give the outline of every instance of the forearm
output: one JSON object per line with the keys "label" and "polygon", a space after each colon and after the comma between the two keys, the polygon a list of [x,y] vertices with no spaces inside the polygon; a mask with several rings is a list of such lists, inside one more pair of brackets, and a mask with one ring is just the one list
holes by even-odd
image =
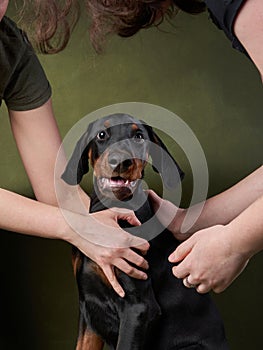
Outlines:
{"label": "forearm", "polygon": [[217,292],[221,292],[227,288],[233,281],[245,268],[250,258],[258,252],[263,250],[263,195],[253,203],[227,225],[217,225],[197,232],[179,246],[169,257],[170,262],[179,264],[173,268],[174,275],[178,278],[190,277],[186,286],[190,283],[198,286],[197,291],[201,293],[205,293],[211,290]]}
{"label": "forearm", "polygon": [[[263,196],[263,166],[259,168],[244,179],[229,189],[215,196],[208,199],[205,203],[201,214],[189,232],[192,233],[205,228],[219,224],[225,225],[229,223],[233,220],[260,197]],[[184,214],[180,221],[183,222],[185,214]]]}
{"label": "forearm", "polygon": [[73,235],[67,225],[59,208],[41,203],[2,189],[0,189],[0,228],[29,235],[35,235],[41,237],[56,239],[69,239],[70,234]]}
{"label": "forearm", "polygon": [[[135,246],[146,243],[143,239],[128,234],[118,226],[117,221],[119,219],[125,220],[134,226],[140,223],[132,211],[126,210],[108,210],[98,213],[84,215],[68,210],[63,209],[33,200],[5,190],[0,189],[0,228],[19,233],[52,239],[61,239],[73,244],[78,247],[78,243],[84,240],[86,245],[90,243],[107,247],[115,248]],[[86,250],[85,254],[89,256]]]}
{"label": "forearm", "polygon": [[235,245],[237,251],[249,258],[255,254],[263,249],[263,196],[257,200],[253,203],[238,216],[232,221],[228,225],[230,238]]}

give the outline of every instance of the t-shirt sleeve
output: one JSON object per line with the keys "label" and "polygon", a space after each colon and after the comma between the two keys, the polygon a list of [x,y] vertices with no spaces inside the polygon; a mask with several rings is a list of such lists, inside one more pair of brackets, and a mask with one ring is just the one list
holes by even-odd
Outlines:
{"label": "t-shirt sleeve", "polygon": [[51,88],[43,69],[37,56],[29,43],[21,58],[14,70],[6,87],[3,98],[8,108],[12,110],[22,111],[34,109],[44,104],[51,96]]}
{"label": "t-shirt sleeve", "polygon": [[248,56],[248,55],[245,49],[234,33],[234,23],[240,9],[246,0],[204,0],[206,4],[212,20],[217,26],[219,29],[223,30],[226,35],[232,43],[233,48],[237,49]]}

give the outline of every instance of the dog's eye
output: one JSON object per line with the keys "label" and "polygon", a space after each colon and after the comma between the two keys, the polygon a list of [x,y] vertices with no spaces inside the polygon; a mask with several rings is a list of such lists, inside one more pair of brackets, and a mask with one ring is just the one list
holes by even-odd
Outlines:
{"label": "dog's eye", "polygon": [[97,139],[100,140],[106,140],[108,137],[108,135],[106,131],[104,130],[100,131],[97,135]]}
{"label": "dog's eye", "polygon": [[144,141],[144,137],[143,133],[139,132],[137,132],[134,136],[134,141],[138,143],[143,143]]}

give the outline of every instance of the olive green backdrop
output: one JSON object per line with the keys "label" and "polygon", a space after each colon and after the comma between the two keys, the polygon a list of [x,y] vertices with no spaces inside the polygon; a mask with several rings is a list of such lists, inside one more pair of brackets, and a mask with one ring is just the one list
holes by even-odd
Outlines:
{"label": "olive green backdrop", "polygon": [[[40,58],[53,88],[53,103],[61,134],[65,135],[75,122],[90,112],[107,105],[120,102],[137,101],[160,105],[176,113],[191,127],[203,147],[208,163],[210,179],[209,196],[217,193],[232,185],[262,164],[262,134],[263,126],[262,113],[263,101],[261,81],[253,64],[243,55],[231,48],[231,44],[211,22],[206,13],[197,17],[181,14],[177,18],[173,27],[169,25],[162,26],[162,30],[154,29],[143,31],[131,39],[114,38],[110,40],[106,53],[99,56],[92,50],[88,41],[86,18],[82,18],[77,27],[68,48],[61,54]],[[0,349],[9,350],[69,350],[74,348],[77,331],[77,292],[71,269],[71,247],[63,242],[32,238],[13,233],[1,232],[0,239],[1,252],[0,257],[1,280],[0,295]],[[257,254],[239,278],[222,294],[214,296],[224,319],[231,349],[240,350],[262,348],[263,273],[263,254]],[[0,132],[1,156],[0,181],[1,187],[32,197],[32,191],[17,153],[10,129],[5,106],[1,110]],[[190,193],[186,188],[191,186],[189,166],[183,162],[182,166],[189,175],[185,181],[185,204],[189,199]]]}

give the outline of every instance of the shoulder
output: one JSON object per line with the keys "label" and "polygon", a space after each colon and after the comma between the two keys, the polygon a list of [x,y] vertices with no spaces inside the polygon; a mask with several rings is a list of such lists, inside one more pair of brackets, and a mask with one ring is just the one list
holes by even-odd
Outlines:
{"label": "shoulder", "polygon": [[15,23],[10,19],[6,17],[2,17],[4,18],[0,22],[0,59],[1,61],[8,58],[12,58],[10,63],[14,63],[14,59],[18,59],[23,54],[26,49],[32,49],[30,44],[25,33],[17,27]]}
{"label": "shoulder", "polygon": [[232,43],[232,46],[242,52],[246,53],[245,49],[237,37],[234,31],[234,24],[239,12],[246,0],[205,0],[206,4],[212,20],[219,28],[223,30],[226,35]]}
{"label": "shoulder", "polygon": [[3,18],[0,22],[0,67],[1,73],[0,90],[0,94],[3,95],[3,92],[11,77],[13,73],[20,61],[26,50],[30,50],[30,44],[26,41],[26,37],[21,30],[19,30],[15,23],[7,17],[3,17]]}
{"label": "shoulder", "polygon": [[0,69],[1,73],[0,88],[0,105],[2,98],[9,109],[18,110],[27,110],[39,107],[47,101],[51,95],[51,88],[36,54],[25,33],[17,27],[13,21],[6,17],[4,17],[0,23]]}
{"label": "shoulder", "polygon": [[263,76],[263,17],[263,0],[246,0],[240,10],[234,24],[234,31],[236,35],[242,44],[257,67],[260,72],[261,76]]}

